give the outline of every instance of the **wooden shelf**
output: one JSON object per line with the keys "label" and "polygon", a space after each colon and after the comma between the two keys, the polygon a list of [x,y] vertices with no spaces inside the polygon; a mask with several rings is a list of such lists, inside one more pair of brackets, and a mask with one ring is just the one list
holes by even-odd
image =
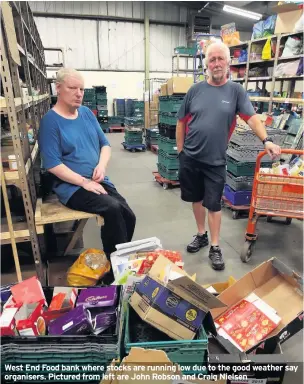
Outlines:
{"label": "wooden shelf", "polygon": [[261,42],[266,41],[270,38],[273,39],[278,37],[278,35],[272,35],[270,36],[264,37],[256,39],[251,40],[251,43]]}
{"label": "wooden shelf", "polygon": [[233,79],[232,81],[236,82],[240,82],[245,81],[245,78],[239,78],[237,79]]}
{"label": "wooden shelf", "polygon": [[[25,98],[23,98],[23,108],[26,109],[33,105],[36,105],[50,97],[48,93],[43,95],[33,96],[29,96]],[[1,98],[3,99],[0,99],[0,113],[3,114],[7,114],[6,102],[5,98]],[[20,98],[15,98],[15,105],[17,112],[21,111],[22,107],[22,99]]]}
{"label": "wooden shelf", "polygon": [[[271,100],[274,102],[286,103],[295,104],[304,104],[304,100],[303,99],[293,98],[289,98],[275,97]],[[259,97],[251,96],[248,98],[252,101],[261,102],[268,102],[270,101],[270,97]]]}
{"label": "wooden shelf", "polygon": [[231,63],[230,66],[237,66],[246,65],[247,63],[248,62],[244,62],[238,63],[240,62],[236,63]]}
{"label": "wooden shelf", "polygon": [[274,58],[267,60],[253,60],[249,62],[249,64],[264,63],[270,63],[274,62]]}
{"label": "wooden shelf", "polygon": [[271,81],[272,77],[268,76],[266,77],[252,77],[248,78],[248,82],[263,81]]}
{"label": "wooden shelf", "polygon": [[302,75],[298,76],[277,76],[275,77],[276,81],[285,80],[303,80],[304,76]]}
{"label": "wooden shelf", "polygon": [[284,57],[280,57],[279,56],[278,61],[291,60],[297,59],[299,58],[303,58],[304,56],[303,54],[298,55]]}
{"label": "wooden shelf", "polygon": [[[19,180],[19,175],[18,171],[12,171],[7,168],[4,168],[4,175],[6,182],[7,185],[13,185],[18,184]],[[31,163],[34,163],[37,157],[38,151],[38,142],[37,140],[32,150],[31,151],[31,161],[28,159],[25,166],[26,172],[27,175],[30,169]]]}
{"label": "wooden shelf", "polygon": [[[22,242],[29,241],[30,235],[28,227],[26,222],[16,222],[18,223],[13,223],[14,233],[14,235],[16,242]],[[7,223],[6,223],[4,219],[2,223],[1,221],[1,232],[0,236],[1,244],[9,244],[11,239],[10,234]],[[39,226],[36,226],[37,234],[41,234],[45,232],[43,226]]]}

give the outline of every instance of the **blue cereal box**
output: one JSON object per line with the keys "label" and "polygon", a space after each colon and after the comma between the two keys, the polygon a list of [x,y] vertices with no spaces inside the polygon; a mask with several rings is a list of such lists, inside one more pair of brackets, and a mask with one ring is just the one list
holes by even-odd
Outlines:
{"label": "blue cereal box", "polygon": [[190,340],[194,338],[197,332],[204,322],[205,329],[209,329],[211,332],[216,333],[212,318],[209,309],[220,308],[226,307],[221,302],[205,289],[191,279],[186,272],[182,270],[163,256],[160,256],[153,265],[149,273],[137,287],[130,299],[130,304],[133,308],[143,320],[165,333],[172,338],[176,340]]}

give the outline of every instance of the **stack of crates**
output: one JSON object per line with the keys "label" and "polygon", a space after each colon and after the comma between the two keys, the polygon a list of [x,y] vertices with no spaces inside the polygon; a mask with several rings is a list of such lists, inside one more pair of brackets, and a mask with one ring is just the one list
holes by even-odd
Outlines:
{"label": "stack of crates", "polygon": [[176,181],[178,180],[178,176],[179,164],[176,141],[176,132],[177,114],[183,101],[184,95],[174,95],[170,96],[159,96],[159,127],[158,150],[158,171],[161,176],[169,180]]}
{"label": "stack of crates", "polygon": [[124,118],[125,116],[125,99],[114,99],[113,106],[114,116],[118,116]]}
{"label": "stack of crates", "polygon": [[144,118],[144,101],[133,100],[135,101],[133,102],[134,108],[134,117],[139,117]]}
{"label": "stack of crates", "polygon": [[117,127],[123,127],[124,125],[124,117],[120,116],[110,116],[108,119],[109,122],[109,126],[112,127],[112,126]]}
{"label": "stack of crates", "polygon": [[158,145],[159,130],[156,128],[149,128],[147,129],[146,130],[146,146],[149,148],[151,148],[152,145]]}
{"label": "stack of crates", "polygon": [[97,106],[96,103],[96,93],[95,88],[85,88],[84,91],[83,101],[83,105],[87,107],[92,110],[95,115],[96,113]]}
{"label": "stack of crates", "polygon": [[[231,204],[237,206],[246,205],[250,205],[251,199],[256,160],[259,152],[263,151],[264,147],[259,138],[253,133],[251,129],[237,126],[231,138],[227,152],[227,178],[224,191],[224,195]],[[268,136],[272,137],[276,144],[282,145],[287,133],[288,132],[277,129],[267,128],[267,132]],[[264,156],[262,159],[262,167],[271,167],[271,160],[269,156]]]}
{"label": "stack of crates", "polygon": [[95,86],[96,94],[97,114],[97,118],[102,129],[106,132],[108,132],[109,128],[108,114],[107,97],[106,87],[104,86]]}
{"label": "stack of crates", "polygon": [[133,117],[134,115],[134,100],[132,99],[125,99],[125,116],[128,117]]}
{"label": "stack of crates", "polygon": [[128,145],[134,146],[141,145],[143,142],[143,135],[142,135],[144,127],[144,123],[143,118],[137,117],[125,117],[124,123],[125,125],[125,143]]}

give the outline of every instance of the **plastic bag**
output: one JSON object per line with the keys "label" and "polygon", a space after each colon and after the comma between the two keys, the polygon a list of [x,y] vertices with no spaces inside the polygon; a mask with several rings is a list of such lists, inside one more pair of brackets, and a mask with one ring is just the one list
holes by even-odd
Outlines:
{"label": "plastic bag", "polygon": [[274,34],[275,28],[276,23],[277,15],[271,15],[273,16],[269,16],[264,22],[263,20],[263,37],[269,36]]}
{"label": "plastic bag", "polygon": [[285,44],[284,49],[282,55],[282,57],[287,57],[301,54],[303,50],[303,43],[301,39],[297,37],[291,36],[289,36]]}
{"label": "plastic bag", "polygon": [[111,265],[103,251],[96,249],[87,249],[85,252],[81,253],[79,257],[69,269],[67,273],[67,281],[69,286],[92,286],[96,285],[100,278],[102,278],[106,273],[110,271]]}
{"label": "plastic bag", "polygon": [[271,40],[269,37],[266,42],[263,48],[262,53],[262,59],[265,60],[270,60],[271,58]]}
{"label": "plastic bag", "polygon": [[263,37],[263,21],[259,21],[258,23],[254,24],[253,29],[252,39],[257,39]]}
{"label": "plastic bag", "polygon": [[297,71],[299,67],[300,61],[301,60],[295,60],[295,61],[284,63],[279,64],[276,68],[275,71],[274,76],[293,76],[297,74]]}
{"label": "plastic bag", "polygon": [[297,71],[296,75],[299,76],[303,75],[303,56],[300,60],[300,61]]}
{"label": "plastic bag", "polygon": [[247,51],[245,48],[243,51],[242,49],[239,57],[238,60],[240,63],[247,62]]}
{"label": "plastic bag", "polygon": [[302,13],[302,16],[300,18],[296,23],[294,28],[294,32],[300,32],[304,31],[304,16]]}

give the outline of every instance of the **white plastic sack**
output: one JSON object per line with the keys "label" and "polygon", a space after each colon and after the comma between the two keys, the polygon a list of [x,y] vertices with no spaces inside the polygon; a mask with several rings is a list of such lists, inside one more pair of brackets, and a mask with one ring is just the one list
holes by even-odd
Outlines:
{"label": "white plastic sack", "polygon": [[295,76],[297,72],[297,70],[299,66],[300,60],[295,60],[295,61],[279,64],[276,68],[274,75],[275,77],[284,76]]}
{"label": "white plastic sack", "polygon": [[287,40],[285,44],[284,49],[282,55],[282,57],[287,57],[291,56],[300,55],[302,52],[303,48],[303,44],[302,39],[296,37],[290,36]]}

